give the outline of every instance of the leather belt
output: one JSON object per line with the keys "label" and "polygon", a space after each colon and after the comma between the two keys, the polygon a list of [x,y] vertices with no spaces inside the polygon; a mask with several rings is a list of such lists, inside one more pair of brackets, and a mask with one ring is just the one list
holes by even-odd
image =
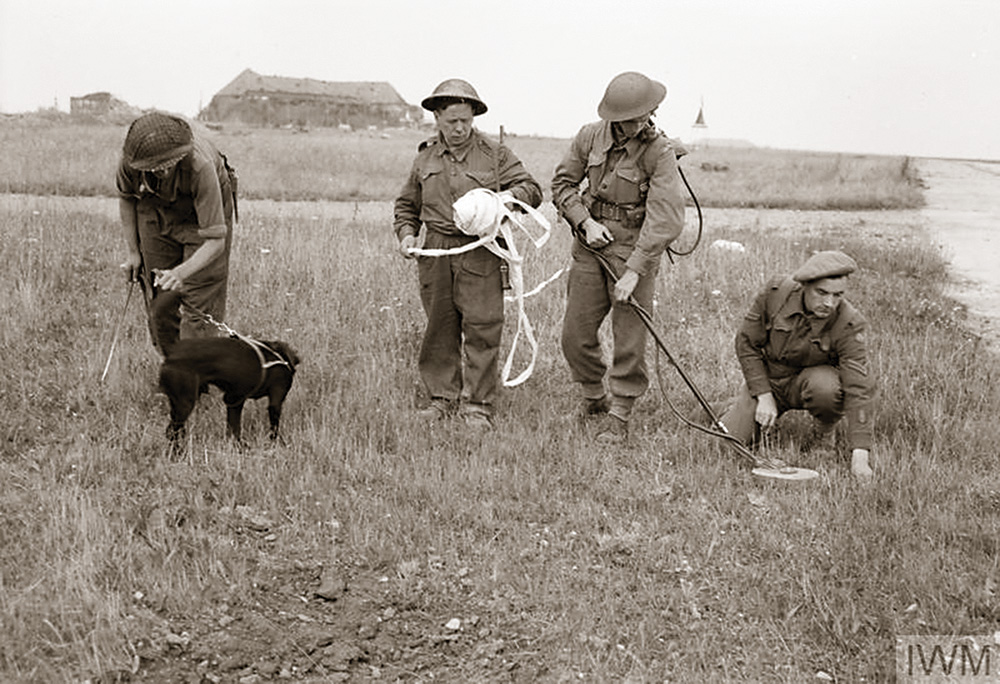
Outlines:
{"label": "leather belt", "polygon": [[634,208],[627,208],[613,203],[605,202],[596,198],[591,205],[589,210],[592,217],[597,220],[604,219],[612,220],[621,222],[626,220],[629,211],[634,211]]}

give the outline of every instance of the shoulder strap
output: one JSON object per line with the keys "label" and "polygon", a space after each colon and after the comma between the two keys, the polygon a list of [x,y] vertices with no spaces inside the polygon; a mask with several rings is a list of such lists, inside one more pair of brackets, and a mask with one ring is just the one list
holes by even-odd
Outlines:
{"label": "shoulder strap", "polygon": [[662,137],[669,145],[669,139],[658,129],[650,125],[639,134],[639,138],[642,145],[638,155],[638,163],[643,172],[651,176],[655,168],[650,166],[646,156],[653,147],[653,143]]}
{"label": "shoulder strap", "polygon": [[790,277],[786,277],[776,285],[772,282],[770,285],[770,292],[768,296],[765,309],[765,313],[769,319],[786,303],[791,294],[798,284],[795,280]]}
{"label": "shoulder strap", "polygon": [[831,334],[837,336],[842,335],[849,326],[863,326],[866,322],[863,316],[847,300],[843,300],[840,305],[837,319],[831,329]]}

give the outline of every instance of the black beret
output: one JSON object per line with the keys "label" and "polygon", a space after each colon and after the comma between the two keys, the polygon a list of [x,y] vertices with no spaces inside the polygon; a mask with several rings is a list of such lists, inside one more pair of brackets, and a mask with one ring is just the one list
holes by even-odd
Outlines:
{"label": "black beret", "polygon": [[839,251],[819,251],[812,256],[798,269],[791,275],[794,280],[804,283],[820,279],[844,276],[854,272],[857,268],[856,262],[849,256]]}

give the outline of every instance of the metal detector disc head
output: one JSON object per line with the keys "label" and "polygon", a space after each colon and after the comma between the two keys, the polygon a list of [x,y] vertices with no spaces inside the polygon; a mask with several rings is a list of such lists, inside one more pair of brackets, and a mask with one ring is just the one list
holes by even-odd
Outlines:
{"label": "metal detector disc head", "polygon": [[811,480],[818,477],[819,473],[812,469],[789,466],[784,466],[779,468],[757,467],[752,469],[752,474],[758,477],[774,480],[789,481],[802,481]]}

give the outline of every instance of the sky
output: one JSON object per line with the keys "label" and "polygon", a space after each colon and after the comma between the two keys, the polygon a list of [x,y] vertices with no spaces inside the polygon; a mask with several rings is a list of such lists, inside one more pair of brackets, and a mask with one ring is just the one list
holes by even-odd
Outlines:
{"label": "sky", "polygon": [[[596,109],[608,82],[618,73],[637,70],[667,85],[667,96],[657,114],[657,125],[671,136],[690,141],[700,137],[744,140],[763,147],[855,153],[1000,159],[1000,0],[499,0],[311,0],[0,0],[0,112],[17,113],[55,106],[68,112],[70,97],[104,90],[140,108],[156,108],[192,117],[245,68],[261,74],[335,81],[388,81],[408,103],[417,104],[441,81],[458,76],[471,82],[490,110],[475,122],[485,132],[568,137],[597,116]],[[707,129],[691,127],[702,105]]]}

